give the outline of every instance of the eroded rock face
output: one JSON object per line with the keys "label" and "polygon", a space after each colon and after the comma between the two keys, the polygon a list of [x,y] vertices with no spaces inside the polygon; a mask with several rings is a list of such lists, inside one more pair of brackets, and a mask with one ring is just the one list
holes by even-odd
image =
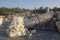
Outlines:
{"label": "eroded rock face", "polygon": [[23,17],[20,17],[14,16],[12,20],[12,22],[8,28],[7,31],[7,35],[11,37],[22,36],[26,34],[26,31],[24,27],[26,26],[24,26]]}

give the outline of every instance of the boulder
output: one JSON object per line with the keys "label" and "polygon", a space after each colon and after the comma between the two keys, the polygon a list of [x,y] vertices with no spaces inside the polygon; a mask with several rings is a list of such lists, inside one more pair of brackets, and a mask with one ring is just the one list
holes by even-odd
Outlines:
{"label": "boulder", "polygon": [[25,18],[24,21],[25,26],[29,26],[27,27],[31,26],[30,27],[35,25],[36,24],[40,23],[44,23],[50,20],[53,16],[54,15],[50,12],[42,14],[40,14],[30,18],[31,19]]}
{"label": "boulder", "polygon": [[28,27],[32,27],[34,25],[39,23],[38,19],[36,18],[38,17],[33,17],[29,19],[27,18],[24,19],[24,25]]}
{"label": "boulder", "polygon": [[40,23],[44,23],[50,20],[53,16],[53,14],[51,12],[47,12],[49,13],[40,14],[37,16],[39,20]]}
{"label": "boulder", "polygon": [[22,36],[26,35],[26,31],[24,27],[25,27],[24,24],[23,20],[24,18],[25,17],[20,17],[14,16],[10,25],[7,29],[7,35],[10,37],[15,37]]}
{"label": "boulder", "polygon": [[59,33],[60,31],[60,21],[57,21],[56,24],[58,31]]}
{"label": "boulder", "polygon": [[0,16],[0,25],[2,25],[4,18],[4,16]]}

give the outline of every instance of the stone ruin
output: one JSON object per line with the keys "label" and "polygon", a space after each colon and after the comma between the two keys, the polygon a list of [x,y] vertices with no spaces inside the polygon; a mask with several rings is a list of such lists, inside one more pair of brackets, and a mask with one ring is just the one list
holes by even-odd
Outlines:
{"label": "stone ruin", "polygon": [[[47,13],[37,15],[29,19],[24,17],[18,16],[13,16],[10,18],[5,19],[7,18],[4,19],[6,20],[7,21],[3,22],[4,18],[1,16],[0,17],[0,25],[2,25],[2,22],[4,27],[7,27],[6,32],[9,37],[14,37],[23,36],[27,35],[27,32],[25,32],[29,30],[26,30],[26,27],[31,27],[35,25],[35,24],[39,24],[40,23],[41,24],[46,22],[50,20],[53,16],[53,12],[49,12],[49,8],[47,8]],[[56,25],[60,33],[60,21],[58,21],[57,20]],[[9,26],[6,26],[7,25]],[[32,30],[32,32],[33,32],[33,31]]]}
{"label": "stone ruin", "polygon": [[[26,29],[25,29],[27,25],[27,27],[32,26],[30,27],[34,26],[34,25],[39,23],[40,21],[40,23],[45,22],[46,22],[53,17],[53,14],[45,13],[47,14],[42,14],[42,16],[38,16],[40,15],[30,18],[32,19],[27,19],[23,17],[19,16],[13,16],[13,19],[12,17],[11,22],[6,31],[8,36],[11,37],[23,36],[27,34],[26,30],[27,31]],[[47,16],[46,17],[46,15],[47,15]]]}
{"label": "stone ruin", "polygon": [[[9,19],[8,23],[6,20],[7,24],[6,23],[2,25],[5,27],[7,27],[4,25],[8,25],[6,31],[7,35],[10,37],[16,37],[20,36],[24,36],[28,33],[25,31],[29,31],[25,29],[27,28],[26,27],[32,26],[31,27],[35,25],[36,24],[40,23],[44,23],[50,20],[53,16],[53,14],[49,12],[47,13],[38,15],[33,17],[29,19],[24,17],[18,16],[13,16],[10,18]],[[3,23],[4,23],[4,22],[3,21]]]}
{"label": "stone ruin", "polygon": [[50,20],[53,16],[54,15],[50,12],[44,14],[40,14],[29,19],[27,18],[24,19],[25,26],[29,26],[27,27],[32,26],[39,23],[44,23]]}

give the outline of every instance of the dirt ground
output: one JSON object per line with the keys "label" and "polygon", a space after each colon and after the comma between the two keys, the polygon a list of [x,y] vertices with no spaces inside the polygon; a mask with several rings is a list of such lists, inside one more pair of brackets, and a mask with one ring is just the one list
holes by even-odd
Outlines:
{"label": "dirt ground", "polygon": [[37,30],[37,32],[32,34],[33,35],[29,37],[27,36],[14,38],[11,38],[5,35],[7,34],[2,30],[0,30],[0,40],[60,40],[60,33],[56,32],[56,31],[44,30]]}

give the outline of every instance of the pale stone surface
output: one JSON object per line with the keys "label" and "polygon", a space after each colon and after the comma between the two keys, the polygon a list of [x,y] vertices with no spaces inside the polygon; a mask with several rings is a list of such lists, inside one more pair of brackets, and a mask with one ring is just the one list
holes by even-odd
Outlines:
{"label": "pale stone surface", "polygon": [[25,26],[32,26],[39,23],[40,21],[40,23],[44,23],[50,20],[53,16],[54,15],[50,12],[44,14],[40,14],[29,19],[27,18],[24,19]]}
{"label": "pale stone surface", "polygon": [[56,24],[58,30],[60,33],[60,21],[57,21]]}
{"label": "pale stone surface", "polygon": [[49,21],[53,16],[53,14],[49,12],[47,13],[38,15],[38,18],[41,23],[43,23]]}
{"label": "pale stone surface", "polygon": [[58,14],[58,18],[60,21],[60,11],[56,11],[56,14]]}
{"label": "pale stone surface", "polygon": [[31,19],[25,18],[24,21],[25,26],[32,26],[39,23],[38,19],[36,18],[38,17],[32,17]]}
{"label": "pale stone surface", "polygon": [[22,24],[24,24],[23,19],[23,17],[20,17],[14,16],[11,24],[8,28],[7,31],[7,35],[11,37],[22,36],[26,34],[25,28],[23,27],[26,27]]}
{"label": "pale stone surface", "polygon": [[3,23],[4,17],[5,16],[0,16],[0,25]]}

